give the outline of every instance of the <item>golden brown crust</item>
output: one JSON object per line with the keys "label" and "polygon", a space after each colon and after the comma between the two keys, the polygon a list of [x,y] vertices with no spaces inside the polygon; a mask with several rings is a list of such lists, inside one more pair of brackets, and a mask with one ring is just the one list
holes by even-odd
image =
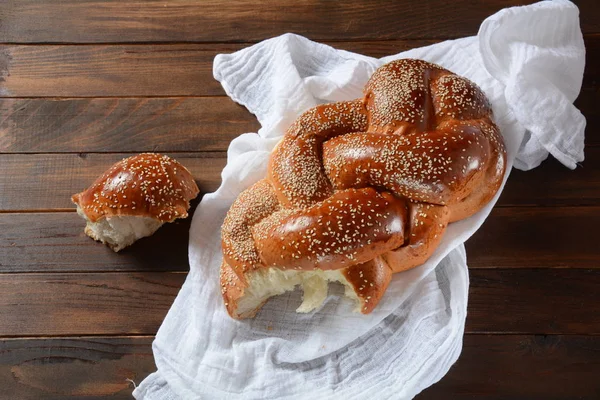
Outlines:
{"label": "golden brown crust", "polygon": [[325,171],[335,189],[370,186],[382,188],[398,196],[439,205],[450,205],[458,202],[480,184],[484,174],[482,168],[485,153],[489,152],[487,142],[481,141],[472,127],[463,125],[452,125],[440,130],[414,135],[401,136],[363,133],[354,133],[338,137],[327,142],[323,147],[323,162]]}
{"label": "golden brown crust", "polygon": [[371,313],[383,296],[391,280],[393,272],[385,261],[380,256],[375,258],[362,264],[358,264],[344,269],[342,273],[346,279],[349,285],[351,285],[360,302],[360,309],[361,313],[366,314]]}
{"label": "golden brown crust", "polygon": [[497,127],[489,119],[484,119],[473,123],[479,126],[483,135],[490,144],[487,166],[482,167],[484,174],[480,180],[479,185],[473,187],[471,191],[458,202],[450,206],[450,223],[469,217],[478,211],[493,198],[499,189],[502,183],[506,166],[506,155],[503,140]]}
{"label": "golden brown crust", "polygon": [[256,268],[262,264],[252,236],[251,229],[263,219],[280,209],[273,187],[264,178],[240,194],[231,207],[225,218],[221,231],[222,248],[225,261],[239,274]]}
{"label": "golden brown crust", "polygon": [[[225,268],[245,283],[245,272],[263,268],[340,270],[351,283],[362,302],[356,274],[361,274],[377,280],[366,309],[369,313],[385,291],[392,273],[407,270],[425,262],[436,249],[448,224],[476,213],[496,194],[502,182],[506,166],[506,154],[501,135],[492,120],[491,106],[482,91],[472,82],[438,66],[424,61],[405,59],[388,63],[377,70],[366,85],[363,99],[319,106],[305,112],[290,128],[271,156],[267,178],[259,189],[241,195],[232,208],[231,214],[245,214],[250,209],[258,209],[257,218],[237,219],[242,234],[233,235],[229,216],[224,225],[224,251],[226,260],[233,266]],[[243,258],[239,250],[232,259],[231,249],[237,246],[248,250]],[[381,235],[377,224],[388,227],[390,234]],[[401,229],[389,229],[393,220]],[[369,200],[377,207],[364,207]]]}
{"label": "golden brown crust", "polygon": [[154,153],[145,153],[123,159],[112,166],[105,172],[87,189],[82,192],[72,196],[72,201],[79,206],[89,220],[95,222],[104,217],[121,216],[136,216],[153,218],[163,222],[170,222],[178,218],[186,218],[189,207],[189,202],[198,195],[199,190],[190,172],[181,164],[167,156]]}
{"label": "golden brown crust", "polygon": [[252,235],[261,260],[261,266],[288,269],[306,270],[319,269],[323,270],[338,269],[368,261],[385,252],[404,244],[407,209],[405,200],[397,198],[388,193],[379,193],[372,188],[352,189],[337,192],[324,201],[306,209],[285,209],[274,213],[253,227]]}
{"label": "golden brown crust", "polygon": [[391,134],[400,128],[400,132],[416,131],[420,132],[429,130],[433,122],[431,98],[429,85],[430,79],[449,72],[436,65],[420,60],[398,60],[384,65],[374,72],[365,88],[365,96],[369,119],[369,132]]}
{"label": "golden brown crust", "polygon": [[413,268],[422,264],[430,257],[437,247],[443,236],[449,220],[450,211],[448,207],[423,203],[410,203],[409,208],[409,231],[408,239],[405,245],[382,255],[382,257],[388,264],[394,273],[401,272]]}
{"label": "golden brown crust", "polygon": [[322,105],[312,108],[301,115],[288,130],[282,141],[274,150],[271,156],[268,171],[268,179],[275,188],[279,201],[286,207],[307,207],[328,197],[332,194],[332,187],[323,172],[321,157],[321,146],[324,141],[341,134],[366,130],[367,124],[367,117],[363,102],[359,99],[351,102],[342,102]]}
{"label": "golden brown crust", "polygon": [[223,259],[220,270],[220,281],[221,291],[226,309],[230,316],[237,319],[248,318],[253,318],[258,310],[257,309],[243,315],[239,315],[237,312],[238,306],[238,301],[244,296],[244,291],[247,287],[247,282],[243,274],[239,275],[235,272],[234,268]]}

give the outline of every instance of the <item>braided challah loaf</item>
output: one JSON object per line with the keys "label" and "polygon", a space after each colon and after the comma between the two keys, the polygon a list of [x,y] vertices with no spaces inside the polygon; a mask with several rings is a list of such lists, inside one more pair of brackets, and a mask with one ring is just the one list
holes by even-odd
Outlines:
{"label": "braided challah loaf", "polygon": [[474,214],[494,196],[501,184],[505,170],[505,151],[502,138],[492,119],[492,110],[485,96],[474,83],[436,65],[419,60],[403,59],[381,66],[372,76],[361,99],[318,106],[307,111],[294,122],[271,155],[267,177],[242,193],[228,212],[222,228],[223,263],[221,267],[222,292],[228,312],[234,318],[252,318],[268,298],[302,285],[305,299],[297,311],[308,312],[321,305],[326,298],[328,281],[338,281],[346,286],[345,294],[357,301],[361,312],[368,313],[376,306],[390,282],[392,273],[406,270],[424,263],[438,245],[448,224]]}

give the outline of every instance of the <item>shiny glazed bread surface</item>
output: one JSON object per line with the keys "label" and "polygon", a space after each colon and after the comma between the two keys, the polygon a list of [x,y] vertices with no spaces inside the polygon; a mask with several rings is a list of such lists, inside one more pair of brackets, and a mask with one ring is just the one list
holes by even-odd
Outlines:
{"label": "shiny glazed bread surface", "polygon": [[[484,94],[474,83],[436,65],[419,60],[403,59],[386,64],[377,70],[366,85],[363,98],[318,106],[305,112],[291,126],[273,152],[268,167],[268,176],[241,194],[231,207],[222,228],[224,264],[221,282],[223,295],[230,315],[235,316],[236,303],[248,285],[247,275],[262,268],[309,270],[341,270],[361,300],[366,300],[359,287],[377,285],[378,294],[384,292],[390,279],[376,279],[372,282],[364,276],[386,276],[423,264],[439,244],[448,223],[469,217],[483,207],[497,192],[504,176],[506,156],[502,137],[492,119],[492,110]],[[369,313],[375,306],[372,302],[361,310]],[[361,270],[360,276],[351,272]]]}

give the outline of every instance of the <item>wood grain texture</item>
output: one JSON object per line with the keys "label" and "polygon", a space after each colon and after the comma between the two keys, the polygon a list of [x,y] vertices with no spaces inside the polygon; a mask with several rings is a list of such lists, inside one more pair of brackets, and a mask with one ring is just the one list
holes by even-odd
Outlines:
{"label": "wood grain texture", "polygon": [[[84,154],[6,154],[0,155],[0,166],[11,174],[0,174],[0,210],[20,210],[74,208],[70,199],[72,195],[85,189],[99,176],[114,163],[131,155],[114,153],[106,154]],[[188,168],[195,178],[201,193],[211,192],[217,189],[220,183],[220,175],[225,165],[226,160],[223,153],[206,153],[183,153],[169,154],[174,158]]]}
{"label": "wood grain texture", "polygon": [[543,271],[535,269],[491,269],[470,270],[470,282],[468,312],[466,327],[466,332],[539,333],[547,334],[560,333],[587,334],[600,334],[600,293],[597,289],[600,284],[600,270],[564,269],[547,269]]}
{"label": "wood grain texture", "polygon": [[[129,154],[82,154],[0,154],[0,167],[12,172],[8,174],[0,174],[0,211],[67,209],[74,207],[70,200],[71,195],[83,190],[111,165]],[[554,160],[548,160],[535,170],[526,172],[513,170],[497,206],[528,205],[589,205],[600,204],[600,147],[591,147],[586,152],[586,158],[582,167],[573,172]],[[220,152],[204,152],[202,153],[176,153],[171,155],[189,169],[196,179],[202,193],[211,192],[217,189],[221,180],[220,175],[226,163],[225,154]]]}
{"label": "wood grain texture", "polygon": [[[504,400],[509,398],[558,400],[593,399],[600,393],[600,382],[596,379],[600,372],[600,336],[522,335],[465,335],[462,353],[458,361],[442,380],[415,398],[419,400],[456,399],[477,399]],[[130,379],[138,383],[155,369],[151,351],[151,337],[114,337],[82,338],[11,339],[0,341],[0,385],[6,398],[29,400],[62,400],[66,398],[131,399],[132,386],[124,379]]]}
{"label": "wood grain texture", "polygon": [[[23,46],[0,45],[0,97],[67,97],[134,96],[216,96],[225,94],[219,83],[212,77],[213,58],[220,53],[232,53],[251,44],[175,44],[170,45],[59,45]],[[418,40],[376,42],[372,44],[348,42],[332,43],[337,48],[360,51],[368,55],[379,56],[392,54],[435,42]]]}
{"label": "wood grain texture", "polygon": [[36,274],[0,274],[0,322],[0,336],[56,336],[106,334],[110,335],[129,334],[155,334],[185,279],[186,274],[180,273],[145,273]]}
{"label": "wood grain texture", "polygon": [[[0,45],[0,97],[94,97],[117,96],[131,97],[142,96],[208,96],[225,95],[223,90],[212,74],[213,60],[218,53],[230,53],[248,46],[248,44],[238,44],[104,45]],[[403,41],[351,42],[330,43],[338,48],[351,50],[378,57],[392,54],[434,42],[421,40]],[[597,87],[600,71],[600,52],[593,50],[600,49],[600,35],[589,35],[585,39],[588,50],[584,82],[586,86]]]}
{"label": "wood grain texture", "polygon": [[[74,213],[0,213],[0,272],[89,272],[112,271],[187,271],[189,267],[187,255],[188,234],[190,218],[166,225],[154,235],[140,240],[130,247],[116,254],[106,247],[92,240],[83,233],[84,221]],[[600,251],[594,231],[600,223],[600,207],[556,207],[546,208],[525,207],[521,208],[495,208],[483,225],[466,244],[470,269],[491,268],[579,268],[588,269],[600,268]],[[583,233],[575,236],[573,232]]]}
{"label": "wood grain texture", "polygon": [[600,84],[595,84],[595,87],[584,87],[574,104],[582,113],[586,119],[585,139],[586,151],[588,146],[600,146],[600,107],[596,106],[600,103]]}
{"label": "wood grain texture", "polygon": [[152,337],[100,337],[98,338],[71,338],[5,339],[0,342],[0,383],[2,397],[6,399],[33,400],[44,399],[48,400],[79,399],[131,399],[133,386],[126,378],[138,383],[156,369],[153,359],[151,347]]}
{"label": "wood grain texture", "polygon": [[478,335],[465,335],[462,353],[458,361],[441,381],[417,396],[416,400],[464,400],[478,399],[495,400],[518,399],[569,400],[576,399],[596,399],[600,391],[600,382],[597,378],[600,374],[600,336],[546,336],[502,335],[498,336]]}
{"label": "wood grain texture", "polygon": [[[593,87],[599,90],[600,82],[600,33],[593,34],[584,36],[584,42],[586,49],[586,60],[584,76],[584,85]],[[600,8],[596,7],[594,11],[600,15]]]}
{"label": "wood grain texture", "polygon": [[466,243],[469,267],[474,268],[600,268],[600,248],[597,244],[598,236],[595,232],[600,223],[600,207],[533,207],[495,208],[479,230]]}
{"label": "wood grain texture", "polygon": [[[475,34],[482,20],[501,8],[525,3],[514,0],[466,1],[354,0],[330,2],[320,0],[246,1],[146,0],[7,0],[0,2],[0,154],[0,168],[0,338],[0,399],[131,399],[131,379],[138,383],[155,369],[150,343],[186,276],[188,219],[167,226],[118,255],[83,235],[83,221],[73,212],[31,212],[74,209],[69,196],[85,187],[106,168],[129,153],[148,151],[170,152],[194,173],[203,193],[217,188],[225,161],[223,151],[234,136],[259,128],[255,118],[227,98],[211,74],[214,55],[236,51],[257,41],[290,31],[348,50],[379,57],[447,39]],[[467,326],[462,357],[442,381],[417,399],[550,399],[597,398],[600,394],[600,253],[595,232],[600,219],[600,8],[596,0],[575,0],[581,11],[581,24],[587,51],[583,90],[576,103],[588,120],[584,166],[571,172],[553,160],[528,173],[514,171],[496,209],[467,245],[471,280]]]}
{"label": "wood grain texture", "polygon": [[[434,0],[410,1],[347,0],[341,3],[313,0],[271,2],[267,0],[243,1],[228,1],[206,0],[199,3],[192,0],[163,1],[97,0],[70,0],[57,3],[50,0],[6,0],[0,9],[0,17],[5,21],[0,27],[0,37],[6,42],[76,42],[81,43],[110,42],[239,41],[258,40],[288,32],[296,32],[314,39],[333,40],[428,38],[447,38],[474,35],[485,18],[502,8],[532,2],[512,0],[491,0],[442,2]],[[600,28],[593,0],[581,0],[577,2],[582,10],[582,27],[585,32],[599,32]]]}
{"label": "wood grain texture", "polygon": [[585,150],[585,160],[574,170],[570,170],[551,156],[538,167],[529,171],[512,170],[497,205],[505,206],[510,205],[549,206],[565,205],[600,205],[600,147],[590,147]]}
{"label": "wood grain texture", "polygon": [[257,132],[259,125],[255,117],[227,97],[209,97],[205,98],[143,98],[57,99],[0,99],[0,152],[82,152],[201,151],[224,151],[233,138],[244,132]]}
{"label": "wood grain texture", "polygon": [[0,46],[0,97],[51,97],[156,96],[222,95],[224,92],[217,81],[212,78],[212,63],[214,56],[220,52],[230,52],[240,48],[239,46],[221,45],[151,45],[143,46],[129,45],[123,46],[102,45],[98,46]]}
{"label": "wood grain texture", "polygon": [[151,271],[185,271],[189,270],[188,257],[188,233],[191,218],[164,225],[154,235],[142,239],[117,254],[104,245],[96,242],[84,234],[85,222],[78,214],[70,213],[48,213],[0,214],[0,273],[13,272],[52,272]]}
{"label": "wood grain texture", "polygon": [[[185,151],[225,151],[233,138],[244,132],[256,132],[260,126],[256,118],[245,109],[226,97],[181,98],[116,98],[84,99],[80,98],[60,99],[0,99],[0,152],[21,153],[54,152],[100,152]],[[600,144],[600,109],[595,105],[600,104],[600,89],[584,88],[575,103],[587,119],[586,135],[586,146],[596,146]]]}
{"label": "wood grain texture", "polygon": [[[185,278],[185,273],[105,273],[56,273],[0,274],[0,321],[0,336],[46,336],[155,334]],[[536,269],[482,269],[472,271],[466,332],[504,332],[542,334],[600,334],[600,292],[596,289],[600,283],[600,270],[566,269],[550,269],[542,273]]]}

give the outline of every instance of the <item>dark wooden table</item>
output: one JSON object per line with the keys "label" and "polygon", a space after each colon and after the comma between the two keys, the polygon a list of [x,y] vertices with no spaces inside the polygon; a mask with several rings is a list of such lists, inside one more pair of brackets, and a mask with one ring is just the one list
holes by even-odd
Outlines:
{"label": "dark wooden table", "polygon": [[[83,235],[83,224],[70,201],[70,195],[84,188],[109,165],[128,154],[155,150],[173,155],[193,172],[203,193],[217,189],[228,143],[237,135],[258,129],[256,118],[226,97],[211,73],[213,56],[289,31],[342,48],[378,57],[446,39],[476,34],[480,21],[502,8],[523,3],[516,0],[423,0],[267,1],[2,0],[0,8],[0,399],[130,398],[132,387],[126,378],[139,382],[154,369],[151,341],[187,274],[187,221],[177,222],[118,255]],[[588,54],[583,89],[576,103],[588,119],[586,159],[581,168],[571,172],[552,159],[530,173],[513,171],[500,201],[480,231],[467,243],[471,282],[464,349],[458,362],[441,382],[421,394],[418,399],[600,399],[600,134],[600,7],[595,0],[578,1]]]}

